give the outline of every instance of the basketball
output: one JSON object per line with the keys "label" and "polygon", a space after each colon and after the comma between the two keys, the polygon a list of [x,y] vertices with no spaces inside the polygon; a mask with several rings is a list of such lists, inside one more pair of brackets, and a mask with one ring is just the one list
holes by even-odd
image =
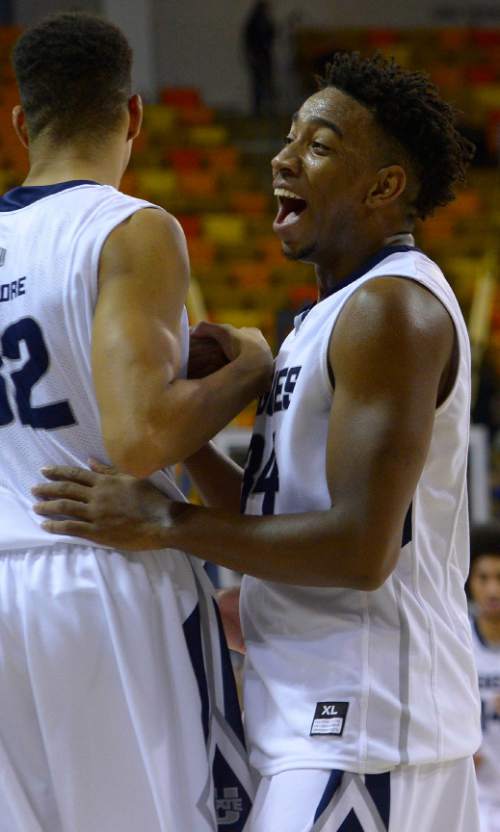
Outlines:
{"label": "basketball", "polygon": [[205,336],[195,337],[191,336],[190,345],[187,378],[192,379],[203,378],[217,371],[227,364],[228,360],[219,343],[214,339]]}

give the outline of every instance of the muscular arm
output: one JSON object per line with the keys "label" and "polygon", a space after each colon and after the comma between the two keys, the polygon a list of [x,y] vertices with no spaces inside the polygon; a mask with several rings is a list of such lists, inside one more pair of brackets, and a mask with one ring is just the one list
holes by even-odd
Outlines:
{"label": "muscular arm", "polygon": [[99,275],[99,294],[94,320],[92,354],[93,375],[105,446],[112,461],[120,470],[138,476],[146,476],[158,469],[182,460],[196,451],[231,420],[257,393],[262,380],[262,362],[255,372],[241,356],[206,378],[193,380],[176,379],[181,363],[181,318],[188,285],[188,260],[184,237],[179,225],[171,216],[157,210],[146,209],[138,212],[112,232],[102,251]]}
{"label": "muscular arm", "polygon": [[373,281],[353,297],[340,317],[330,342],[330,362],[336,380],[326,453],[326,471],[333,507],[328,511],[271,517],[232,517],[226,512],[176,505],[174,524],[167,520],[159,539],[232,568],[267,579],[298,584],[374,589],[381,585],[394,568],[400,551],[404,520],[427,455],[441,380],[447,373],[454,342],[453,324],[443,307],[428,291],[407,281],[392,278]]}
{"label": "muscular arm", "polygon": [[[167,502],[160,493],[143,492],[143,503],[136,499],[122,526],[122,538],[135,548],[180,548],[228,567],[265,579],[301,585],[347,587],[365,590],[377,589],[394,569],[400,550],[404,518],[424,465],[429,446],[436,405],[443,389],[443,379],[448,379],[454,341],[453,323],[440,303],[423,288],[402,279],[375,279],[352,296],[337,323],[330,343],[330,361],[336,382],[324,460],[333,507],[326,511],[267,517],[236,516],[228,511]],[[113,534],[123,495],[131,495],[136,487],[133,482],[124,483],[119,501],[111,480],[99,480],[90,511],[88,500],[76,516],[89,521],[51,521],[49,530],[80,535],[112,545],[118,541]],[[56,503],[52,510],[41,510],[46,514],[64,513],[64,504]],[[48,497],[53,486],[47,485],[43,493]]]}

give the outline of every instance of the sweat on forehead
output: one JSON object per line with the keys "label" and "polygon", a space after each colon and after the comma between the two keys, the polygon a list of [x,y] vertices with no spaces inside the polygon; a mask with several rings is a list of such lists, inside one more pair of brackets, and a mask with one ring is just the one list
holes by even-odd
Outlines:
{"label": "sweat on forehead", "polygon": [[292,118],[293,124],[312,124],[329,128],[343,144],[345,150],[349,149],[355,152],[357,156],[380,166],[396,163],[403,164],[409,171],[410,165],[403,150],[383,129],[377,122],[374,113],[367,107],[346,93],[334,87],[327,87],[311,95],[302,105]]}
{"label": "sweat on forehead", "polygon": [[325,122],[325,126],[329,126],[341,137],[347,132],[371,125],[375,123],[374,117],[370,110],[350,96],[342,91],[333,87],[328,87],[315,93],[305,100],[298,112],[293,117],[293,121],[304,121],[321,120]]}

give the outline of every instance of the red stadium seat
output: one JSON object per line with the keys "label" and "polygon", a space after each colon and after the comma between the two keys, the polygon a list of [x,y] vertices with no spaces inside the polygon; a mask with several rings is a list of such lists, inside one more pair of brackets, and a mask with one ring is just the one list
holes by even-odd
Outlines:
{"label": "red stadium seat", "polygon": [[160,98],[163,103],[171,107],[182,109],[199,107],[202,103],[199,91],[195,88],[167,87],[160,92]]}

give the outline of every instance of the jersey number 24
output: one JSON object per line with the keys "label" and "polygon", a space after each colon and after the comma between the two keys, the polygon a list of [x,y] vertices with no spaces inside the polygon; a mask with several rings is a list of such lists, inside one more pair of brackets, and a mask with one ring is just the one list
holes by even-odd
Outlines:
{"label": "jersey number 24", "polygon": [[265,449],[265,439],[261,434],[254,433],[251,440],[246,461],[244,474],[240,508],[242,513],[245,512],[247,501],[250,494],[263,494],[262,515],[269,515],[274,514],[276,494],[279,490],[279,474],[274,445],[274,434],[273,438],[273,445],[271,453],[259,474],[263,462]]}

